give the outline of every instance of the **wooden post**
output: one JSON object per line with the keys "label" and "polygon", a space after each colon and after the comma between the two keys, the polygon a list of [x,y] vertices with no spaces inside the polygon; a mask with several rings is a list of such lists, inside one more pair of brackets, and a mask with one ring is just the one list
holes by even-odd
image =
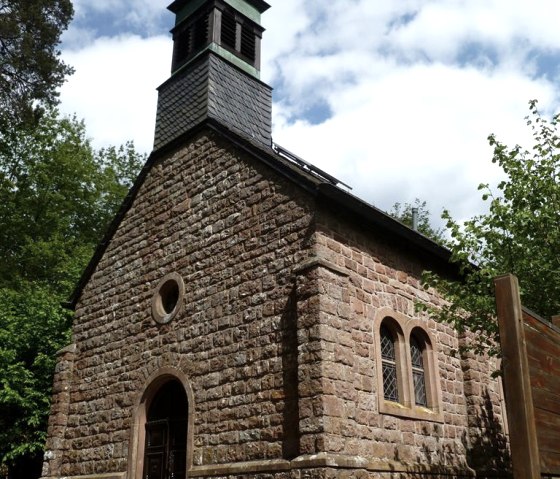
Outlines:
{"label": "wooden post", "polygon": [[514,479],[541,479],[539,454],[532,397],[521,304],[517,277],[510,275],[505,275],[494,279],[496,294],[496,302],[500,336],[500,342],[503,358],[504,383]]}

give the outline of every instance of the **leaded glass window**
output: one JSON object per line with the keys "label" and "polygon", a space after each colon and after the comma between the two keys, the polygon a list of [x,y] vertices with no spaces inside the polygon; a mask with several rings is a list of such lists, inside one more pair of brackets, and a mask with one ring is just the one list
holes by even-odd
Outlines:
{"label": "leaded glass window", "polygon": [[380,330],[380,339],[382,363],[383,386],[384,396],[386,400],[398,402],[399,400],[398,388],[397,365],[395,342],[394,338],[390,330],[386,326],[382,326]]}
{"label": "leaded glass window", "polygon": [[410,337],[410,347],[413,379],[415,403],[416,405],[427,406],[427,399],[425,379],[425,374],[423,356],[423,349],[420,344],[420,342],[413,336]]}

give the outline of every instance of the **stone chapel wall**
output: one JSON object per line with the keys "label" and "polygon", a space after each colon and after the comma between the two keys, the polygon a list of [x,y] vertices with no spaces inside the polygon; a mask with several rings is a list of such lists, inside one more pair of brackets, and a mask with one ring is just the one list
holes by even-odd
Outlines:
{"label": "stone chapel wall", "polygon": [[[324,293],[330,298],[323,300],[324,314],[319,320],[323,333],[323,386],[324,440],[327,450],[334,453],[367,458],[371,461],[368,467],[398,471],[402,469],[442,471],[449,473],[477,470],[479,474],[494,471],[506,478],[509,465],[500,381],[490,375],[497,369],[497,362],[469,353],[459,355],[459,346],[465,346],[469,340],[468,335],[459,336],[450,326],[436,323],[425,314],[415,312],[415,302],[420,301],[436,308],[444,303],[435,291],[425,292],[420,281],[422,271],[434,267],[419,259],[419,255],[386,239],[372,230],[360,229],[328,211],[319,214],[316,254],[333,265],[330,274],[335,277],[345,274],[343,293],[334,291],[335,281],[326,277],[322,281]],[[392,311],[414,321],[431,334],[436,352],[436,362],[440,391],[440,417],[432,420],[380,413],[379,396],[384,392],[379,388],[378,377],[381,373],[375,352],[379,345],[373,325],[377,315],[390,316]]]}
{"label": "stone chapel wall", "polygon": [[[479,439],[488,431],[478,420],[490,411],[496,433],[504,424],[497,381],[489,376],[494,365],[479,358],[451,354],[465,342],[452,329],[415,312],[414,304],[418,299],[434,306],[443,304],[439,295],[421,289],[421,271],[430,267],[413,252],[323,206],[318,208],[313,197],[213,134],[200,134],[192,143],[155,164],[113,238],[77,305],[73,333],[76,346],[64,398],[63,437],[51,438],[44,478],[106,474],[105,478],[124,478],[134,454],[134,416],[148,383],[161,370],[176,370],[188,380],[192,395],[191,477],[225,478],[278,479],[299,479],[340,478],[472,477],[474,465],[481,470],[489,468]],[[422,326],[432,339],[437,373],[437,411],[416,410],[413,416],[384,413],[380,399],[377,328],[384,315],[394,315],[403,323]],[[183,309],[169,324],[158,325],[151,316],[151,300],[158,282],[168,273],[178,273],[185,282]],[[508,444],[502,443],[491,453],[498,458]]]}
{"label": "stone chapel wall", "polygon": [[[60,471],[52,471],[65,477],[127,471],[133,411],[151,374],[164,367],[177,368],[189,378],[194,394],[194,423],[193,464],[200,465],[282,457],[285,423],[284,404],[290,393],[286,384],[283,350],[286,346],[293,285],[292,268],[309,255],[311,215],[306,205],[310,203],[293,184],[275,177],[267,168],[227,147],[211,135],[200,135],[194,142],[156,164],[146,179],[82,296],[76,310],[73,333],[76,350],[63,457]],[[169,324],[157,325],[149,314],[154,289],[162,277],[175,271],[185,279],[184,310]]]}

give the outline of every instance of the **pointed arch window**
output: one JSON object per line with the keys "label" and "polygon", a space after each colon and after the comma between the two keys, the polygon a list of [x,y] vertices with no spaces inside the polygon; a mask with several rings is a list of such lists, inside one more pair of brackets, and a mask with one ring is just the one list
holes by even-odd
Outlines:
{"label": "pointed arch window", "polygon": [[383,325],[380,331],[380,337],[382,364],[383,386],[383,392],[385,400],[399,402],[398,385],[397,362],[395,342],[395,339],[392,333],[388,327]]}
{"label": "pointed arch window", "polygon": [[426,387],[426,382],[423,356],[425,347],[416,337],[415,335],[411,335],[410,342],[410,349],[412,369],[414,396],[415,404],[417,405],[426,407],[428,405]]}

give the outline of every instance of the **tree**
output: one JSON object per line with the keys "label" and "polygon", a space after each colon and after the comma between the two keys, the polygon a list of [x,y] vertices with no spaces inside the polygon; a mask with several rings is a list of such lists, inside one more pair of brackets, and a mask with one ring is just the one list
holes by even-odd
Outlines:
{"label": "tree", "polygon": [[539,114],[535,101],[531,101],[527,123],[532,131],[534,144],[530,152],[518,146],[509,148],[491,135],[489,141],[494,150],[492,162],[498,164],[504,171],[506,179],[500,182],[495,191],[487,184],[480,185],[483,200],[489,202],[489,213],[476,216],[462,224],[457,223],[446,210],[444,214],[452,240],[448,245],[452,252],[452,261],[457,264],[464,278],[464,282],[453,282],[430,273],[425,273],[425,285],[442,291],[450,305],[434,313],[438,319],[449,322],[460,330],[468,329],[478,335],[477,349],[487,349],[496,353],[495,346],[498,342],[498,331],[495,313],[493,278],[500,274],[511,273],[517,275],[520,281],[522,301],[525,305],[544,317],[560,313],[560,134],[558,130],[560,114],[548,121]]}
{"label": "tree", "polygon": [[68,264],[75,259],[81,266],[90,254],[91,245],[99,240],[105,227],[131,185],[140,161],[131,143],[119,149],[109,148],[95,152],[86,138],[84,125],[73,118],[59,118],[56,110],[49,110],[38,125],[29,128],[14,128],[7,153],[0,154],[0,255],[3,259],[0,269],[0,285],[15,286],[20,280],[35,281],[47,281],[66,292],[76,279],[76,270],[68,271]]}
{"label": "tree", "polygon": [[432,225],[430,220],[431,216],[426,202],[416,198],[414,204],[408,203],[402,204],[398,202],[394,204],[392,208],[388,213],[391,216],[411,228],[413,227],[413,210],[416,210],[418,217],[417,216],[418,231],[427,237],[440,244],[444,241],[443,230],[434,228]]}
{"label": "tree", "polygon": [[73,118],[61,118],[56,110],[49,108],[34,126],[11,128],[7,133],[8,148],[0,152],[0,287],[0,464],[10,466],[12,476],[29,478],[38,473],[28,466],[40,467],[45,438],[56,352],[68,342],[71,315],[60,306],[67,300],[89,259],[144,161],[144,157],[136,152],[132,144],[95,151],[86,137],[84,124]]}
{"label": "tree", "polygon": [[7,125],[29,120],[37,110],[38,105],[55,105],[58,96],[57,89],[72,70],[62,62],[56,49],[60,41],[61,34],[67,27],[73,15],[73,8],[70,0],[0,0],[0,113],[0,130]]}
{"label": "tree", "polygon": [[2,464],[10,473],[11,477],[31,478],[39,476],[49,408],[54,367],[56,363],[56,352],[68,343],[71,314],[60,307],[61,296],[56,294],[45,284],[24,283],[18,289],[0,288],[0,456]]}

